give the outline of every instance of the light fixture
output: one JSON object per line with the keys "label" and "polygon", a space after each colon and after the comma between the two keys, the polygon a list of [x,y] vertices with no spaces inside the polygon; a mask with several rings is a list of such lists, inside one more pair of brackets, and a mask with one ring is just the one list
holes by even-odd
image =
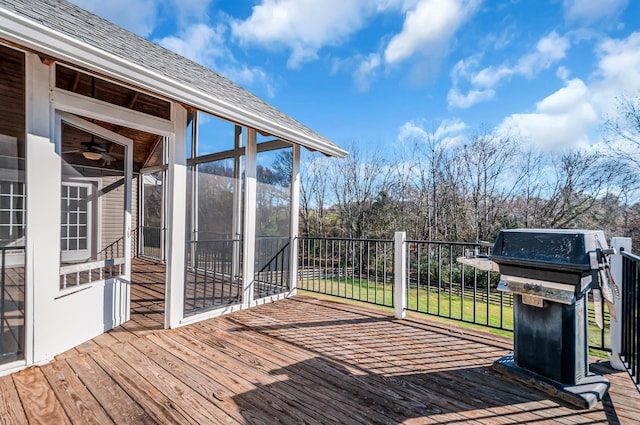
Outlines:
{"label": "light fixture", "polygon": [[102,158],[102,154],[98,152],[89,151],[85,151],[83,152],[82,153],[83,157],[89,160],[98,160]]}

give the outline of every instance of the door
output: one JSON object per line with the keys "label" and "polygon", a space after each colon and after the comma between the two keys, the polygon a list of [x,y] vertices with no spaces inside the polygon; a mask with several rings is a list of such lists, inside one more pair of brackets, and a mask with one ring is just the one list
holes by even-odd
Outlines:
{"label": "door", "polygon": [[55,334],[50,337],[44,336],[38,340],[46,353],[56,354],[88,340],[129,320],[130,303],[132,179],[132,140],[75,115],[58,111],[56,115],[56,145],[61,159],[59,209],[59,286],[52,292],[53,298],[47,301],[48,328],[55,328]]}

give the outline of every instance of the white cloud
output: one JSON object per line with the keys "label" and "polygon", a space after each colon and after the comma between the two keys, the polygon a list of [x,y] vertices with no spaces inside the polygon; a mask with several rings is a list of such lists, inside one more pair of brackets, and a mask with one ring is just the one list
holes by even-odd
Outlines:
{"label": "white cloud", "polygon": [[594,95],[594,102],[606,114],[614,114],[616,105],[615,97],[625,94],[635,94],[640,92],[640,32],[634,32],[624,39],[605,39],[596,47],[596,53],[599,59],[598,66],[594,76],[597,80],[593,83]]}
{"label": "white cloud", "polygon": [[106,1],[84,0],[70,0],[75,4],[101,17],[143,37],[150,35],[155,28],[159,18],[159,3],[155,0],[112,0]]}
{"label": "white cloud", "polygon": [[398,132],[397,139],[401,144],[412,143],[432,143],[437,144],[444,148],[452,148],[460,146],[466,142],[467,138],[463,133],[467,128],[465,123],[457,119],[445,120],[440,122],[435,130],[429,130],[425,128],[425,122],[421,120],[407,122],[401,126]]}
{"label": "white cloud", "polygon": [[162,46],[194,61],[210,67],[215,65],[215,58],[219,58],[225,54],[225,44],[224,29],[220,26],[214,28],[204,24],[196,24],[186,28],[185,30],[176,35],[168,36],[154,41]]}
{"label": "white cloud", "polygon": [[[449,106],[455,108],[467,108],[477,103],[492,99],[495,94],[495,88],[504,80],[518,75],[528,78],[533,78],[543,71],[549,68],[565,57],[567,51],[570,47],[569,39],[562,37],[555,32],[551,33],[541,38],[532,52],[521,56],[513,66],[506,63],[496,67],[490,66],[474,72],[479,62],[478,56],[459,61],[453,68],[451,73],[453,82],[448,98]],[[459,87],[464,84],[470,85],[468,91],[465,95]]]}
{"label": "white cloud", "polygon": [[270,98],[275,97],[276,85],[265,71],[258,67],[252,67],[242,64],[238,64],[230,50],[226,46],[225,28],[220,25],[214,28],[203,24],[194,24],[178,34],[166,37],[155,41],[166,48],[214,70],[240,85],[257,86],[263,86]]}
{"label": "white cloud", "polygon": [[627,6],[629,0],[564,0],[563,5],[566,19],[570,21],[577,21],[584,24],[590,24],[599,21],[617,17]]}
{"label": "white cloud", "polygon": [[464,94],[454,87],[455,88],[450,89],[447,96],[448,105],[453,108],[466,109],[477,103],[484,102],[493,99],[495,96],[495,90],[471,90]]}
{"label": "white cloud", "polygon": [[434,135],[437,140],[443,138],[444,136],[461,132],[467,128],[466,124],[459,120],[456,119],[452,120],[446,120],[442,121],[436,130]]}
{"label": "white cloud", "polygon": [[413,141],[428,141],[430,137],[429,133],[423,128],[419,126],[412,122],[407,122],[401,126],[398,133],[397,140],[402,143]]}
{"label": "white cloud", "polygon": [[207,20],[209,8],[212,0],[170,0],[174,12],[180,27],[186,26],[195,22],[203,22]]}
{"label": "white cloud", "polygon": [[569,77],[571,73],[569,69],[563,66],[561,66],[557,68],[556,75],[562,80],[567,80]]}
{"label": "white cloud", "polygon": [[397,6],[401,1],[381,0],[376,1],[364,0],[265,0],[253,7],[251,16],[245,20],[233,20],[231,26],[233,35],[243,43],[255,43],[270,47],[284,47],[292,51],[287,64],[291,68],[299,68],[303,63],[316,59],[319,50],[326,45],[338,45],[363,26],[367,17],[388,7]]}
{"label": "white cloud", "polygon": [[353,76],[356,83],[356,86],[359,91],[364,92],[368,91],[371,83],[371,80],[375,71],[381,64],[381,59],[379,54],[372,53],[361,61]]}
{"label": "white cloud", "polygon": [[208,10],[212,0],[110,0],[106,1],[86,0],[70,0],[75,4],[103,18],[135,33],[143,37],[147,37],[152,34],[163,18],[169,17],[178,22],[178,27],[185,27],[196,22],[203,22],[208,16]]}
{"label": "white cloud", "polygon": [[453,0],[449,1],[431,0],[420,0],[415,7],[407,11],[402,31],[391,39],[384,52],[384,58],[387,63],[395,63],[403,61],[418,53],[433,53],[440,50],[466,20],[475,13],[480,3],[478,0]]}
{"label": "white cloud", "polygon": [[580,146],[585,147],[598,141],[599,135],[592,133],[605,118],[615,116],[617,103],[616,98],[626,94],[637,94],[640,90],[640,32],[636,32],[623,39],[604,39],[595,48],[595,53],[598,59],[596,69],[590,77],[588,86],[580,79],[567,80],[569,71],[561,66],[556,73],[564,80],[566,85],[536,104],[535,112],[526,114],[514,114],[506,118],[499,127],[503,129],[515,129],[540,149],[551,151]]}
{"label": "white cloud", "polygon": [[535,112],[526,114],[514,114],[506,118],[498,129],[502,131],[515,131],[529,141],[538,148],[545,151],[558,151],[587,146],[589,142],[587,134],[589,129],[599,124],[599,117],[598,113],[591,103],[589,88],[579,79],[573,79],[566,82],[565,86],[536,104]]}

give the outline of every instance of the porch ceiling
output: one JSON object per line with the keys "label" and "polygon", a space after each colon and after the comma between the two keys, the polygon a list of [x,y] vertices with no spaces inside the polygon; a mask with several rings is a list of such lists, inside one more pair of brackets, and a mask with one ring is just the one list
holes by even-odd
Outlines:
{"label": "porch ceiling", "polygon": [[[125,423],[346,423],[350,424],[449,423],[632,423],[636,418],[640,397],[626,373],[615,373],[604,364],[591,365],[611,380],[610,397],[590,411],[576,410],[563,406],[542,393],[506,380],[490,368],[492,361],[510,350],[510,340],[483,333],[442,326],[422,319],[394,320],[387,314],[372,309],[303,297],[297,297],[168,331],[147,330],[139,315],[132,314],[132,321],[65,354],[46,366],[32,368],[0,379],[0,415],[8,420],[36,422],[45,417],[51,423]],[[143,291],[146,302],[150,296]]]}
{"label": "porch ceiling", "polygon": [[[83,157],[82,152],[86,148],[82,145],[92,139],[84,131],[71,126],[64,126],[63,130],[61,151],[64,159],[68,162],[79,165],[110,169],[123,169],[123,161],[124,147],[98,137],[94,137],[94,141],[102,145],[110,156],[116,159],[111,162],[103,160],[90,160]],[[122,136],[133,140],[133,172],[138,173],[142,167],[153,165],[161,165],[160,158],[158,160],[159,164],[154,164],[154,151],[162,141],[162,137],[149,133],[109,123],[99,121],[95,121],[96,124],[106,129]]]}

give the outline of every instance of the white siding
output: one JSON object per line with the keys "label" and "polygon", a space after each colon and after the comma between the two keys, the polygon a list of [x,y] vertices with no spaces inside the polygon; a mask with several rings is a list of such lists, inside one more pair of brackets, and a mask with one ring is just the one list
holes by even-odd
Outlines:
{"label": "white siding", "polygon": [[[101,236],[100,253],[99,258],[114,258],[124,256],[123,250],[124,224],[124,201],[125,192],[124,177],[102,177],[102,190],[100,191],[101,211]],[[134,230],[137,226],[137,196],[132,196],[132,227]],[[133,183],[132,192],[137,194],[137,179],[133,179]]]}

